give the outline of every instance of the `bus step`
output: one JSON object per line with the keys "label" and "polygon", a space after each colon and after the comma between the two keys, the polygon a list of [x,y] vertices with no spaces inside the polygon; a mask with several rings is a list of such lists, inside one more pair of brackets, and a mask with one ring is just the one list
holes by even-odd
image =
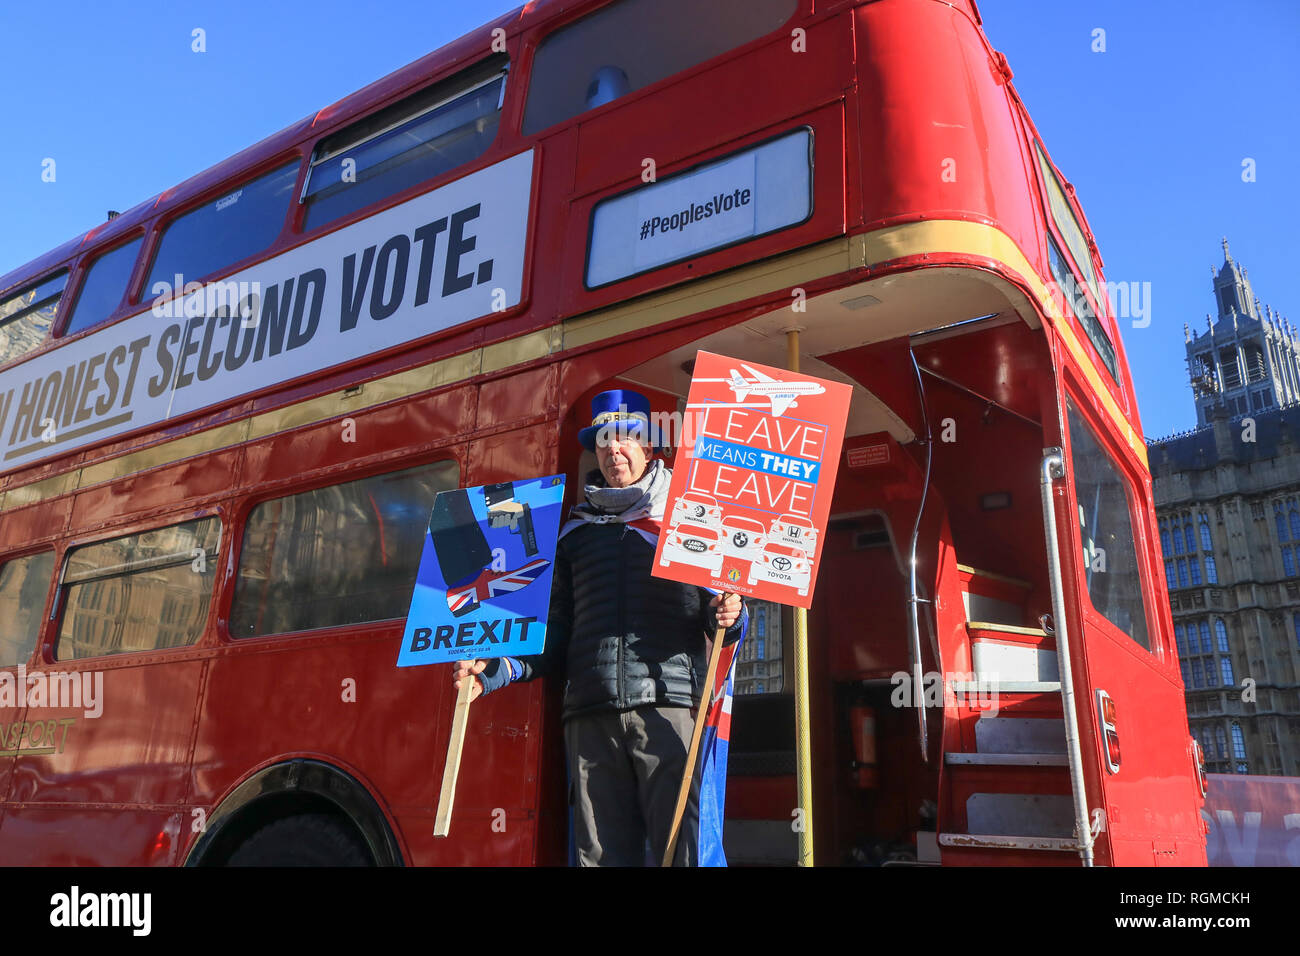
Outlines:
{"label": "bus step", "polygon": [[1021,625],[1025,616],[1024,607],[1025,599],[1032,587],[1029,582],[959,564],[958,569],[962,590],[962,597],[967,619],[991,621],[1009,625]]}
{"label": "bus step", "polygon": [[945,756],[945,762],[950,765],[985,766],[1067,766],[1067,758],[1065,754],[1045,753],[977,753],[947,752]]}
{"label": "bus step", "polygon": [[1051,682],[1059,680],[1057,653],[1043,630],[980,622],[967,623],[975,680],[983,682],[1012,681]]}
{"label": "bus step", "polygon": [[1066,750],[1064,722],[1062,718],[1036,718],[982,717],[974,724],[976,752],[991,754],[1045,754],[1058,755],[1065,759]]}
{"label": "bus step", "polygon": [[1064,838],[1041,836],[1020,836],[977,834],[942,833],[938,835],[940,845],[958,848],[969,848],[1058,851],[1077,851],[1081,848],[1073,838]]}
{"label": "bus step", "polygon": [[1072,796],[1064,794],[984,792],[970,794],[966,801],[966,820],[969,829],[975,832],[1028,837],[1042,836],[1066,839],[1074,836],[1074,805]]}

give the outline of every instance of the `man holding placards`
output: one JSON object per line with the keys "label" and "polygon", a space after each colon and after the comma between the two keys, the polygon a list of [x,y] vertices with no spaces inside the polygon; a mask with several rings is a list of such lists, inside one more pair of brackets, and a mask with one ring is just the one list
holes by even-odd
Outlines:
{"label": "man holding placards", "polygon": [[[667,846],[678,792],[685,774],[698,703],[704,693],[708,641],[718,628],[725,629],[724,645],[742,638],[747,618],[740,597],[651,576],[672,473],[655,455],[660,443],[650,426],[649,401],[637,392],[615,389],[594,397],[592,425],[580,431],[579,442],[595,453],[599,469],[589,475],[582,502],[562,531],[556,554],[545,652],[539,656],[458,662],[452,674],[456,686],[473,673],[482,692],[492,692],[510,682],[548,676],[565,678],[564,719],[574,813],[575,848],[579,865],[644,865],[647,838],[656,861]],[[673,860],[676,866],[698,863],[698,780],[691,790]]]}

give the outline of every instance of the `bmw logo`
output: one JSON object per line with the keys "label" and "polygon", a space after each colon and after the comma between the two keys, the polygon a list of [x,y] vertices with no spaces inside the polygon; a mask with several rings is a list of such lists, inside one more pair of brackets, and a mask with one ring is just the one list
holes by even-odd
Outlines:
{"label": "bmw logo", "polygon": [[733,544],[739,548],[744,548],[749,542],[749,536],[743,532],[736,532],[733,536]]}

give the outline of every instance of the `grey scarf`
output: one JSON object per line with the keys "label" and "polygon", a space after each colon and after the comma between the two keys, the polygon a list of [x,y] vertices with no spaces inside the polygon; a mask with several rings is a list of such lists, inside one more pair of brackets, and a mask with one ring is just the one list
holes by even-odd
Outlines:
{"label": "grey scarf", "polygon": [[642,478],[625,488],[613,488],[601,483],[588,483],[584,489],[586,501],[573,509],[572,518],[590,523],[631,522],[646,518],[663,520],[672,473],[659,458],[651,462]]}

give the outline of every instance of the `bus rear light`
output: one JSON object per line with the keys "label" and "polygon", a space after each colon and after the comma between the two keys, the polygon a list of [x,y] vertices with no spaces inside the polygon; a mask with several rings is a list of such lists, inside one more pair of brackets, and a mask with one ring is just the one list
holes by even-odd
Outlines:
{"label": "bus rear light", "polygon": [[1104,753],[1108,772],[1115,775],[1119,772],[1121,760],[1120,746],[1117,728],[1117,708],[1112,698],[1103,689],[1096,690],[1099,726],[1104,746]]}
{"label": "bus rear light", "polygon": [[1208,779],[1206,771],[1204,751],[1200,743],[1195,737],[1191,737],[1193,762],[1202,799],[1206,798],[1208,793]]}

